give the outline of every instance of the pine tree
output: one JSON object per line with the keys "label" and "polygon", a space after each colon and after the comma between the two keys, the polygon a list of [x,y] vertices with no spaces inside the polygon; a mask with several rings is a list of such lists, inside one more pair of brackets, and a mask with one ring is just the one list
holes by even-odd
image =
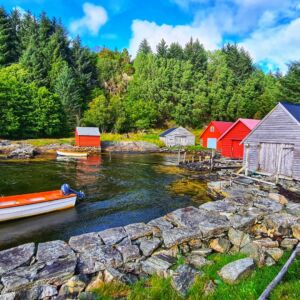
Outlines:
{"label": "pine tree", "polygon": [[183,49],[180,44],[176,43],[171,43],[169,47],[167,57],[170,58],[181,60],[184,58],[184,54]]}
{"label": "pine tree", "polygon": [[207,54],[203,46],[198,40],[197,38],[195,42],[194,42],[192,38],[191,38],[189,42],[185,45],[184,51],[184,55],[185,59],[190,61],[192,63],[194,72],[199,72],[203,73],[206,71],[207,67]]}
{"label": "pine tree", "polygon": [[13,23],[10,17],[3,8],[0,7],[0,66],[6,66],[16,61],[17,61],[18,57],[17,50],[17,45],[16,36],[13,27]]}
{"label": "pine tree", "polygon": [[152,50],[147,40],[145,39],[143,39],[139,46],[138,53],[139,55],[139,53],[148,54],[152,53]]}
{"label": "pine tree", "polygon": [[157,46],[157,56],[160,57],[166,58],[168,53],[168,47],[165,40],[163,39],[162,39]]}

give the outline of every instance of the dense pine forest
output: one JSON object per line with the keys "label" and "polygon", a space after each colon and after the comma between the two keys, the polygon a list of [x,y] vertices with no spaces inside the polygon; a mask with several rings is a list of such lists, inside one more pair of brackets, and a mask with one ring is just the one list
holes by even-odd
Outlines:
{"label": "dense pine forest", "polygon": [[232,121],[239,117],[252,118],[261,118],[273,108],[278,101],[300,102],[300,62],[290,62],[288,71],[284,76],[279,72],[267,74],[255,66],[248,52],[235,44],[226,44],[222,49],[214,51],[206,51],[200,41],[191,39],[184,47],[176,43],[168,45],[163,39],[155,49],[151,49],[147,41],[143,39],[136,57],[132,59],[126,49],[120,51],[101,48],[97,51],[92,51],[82,45],[79,36],[71,41],[65,28],[59,20],[50,18],[44,13],[37,17],[28,12],[21,16],[18,10],[8,12],[0,7],[0,137],[11,138],[27,138],[70,135],[76,125],[87,125],[98,126],[102,132],[125,132],[158,127],[165,127],[174,124],[196,128],[200,128],[212,119]]}

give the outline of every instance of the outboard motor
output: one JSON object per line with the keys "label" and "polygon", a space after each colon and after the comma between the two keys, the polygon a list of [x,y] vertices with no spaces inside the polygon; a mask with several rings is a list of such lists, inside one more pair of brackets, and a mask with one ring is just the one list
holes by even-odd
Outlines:
{"label": "outboard motor", "polygon": [[84,192],[82,191],[77,191],[73,189],[67,184],[64,184],[61,186],[61,190],[64,196],[65,194],[66,196],[70,194],[76,194],[79,199],[83,199],[85,196]]}

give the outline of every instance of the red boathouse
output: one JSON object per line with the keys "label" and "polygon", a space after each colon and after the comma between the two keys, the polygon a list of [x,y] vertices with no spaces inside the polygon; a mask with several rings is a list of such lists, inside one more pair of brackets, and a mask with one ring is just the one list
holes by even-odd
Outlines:
{"label": "red boathouse", "polygon": [[219,139],[218,142],[222,143],[221,154],[225,157],[240,159],[244,158],[243,157],[244,151],[244,146],[241,142],[254,128],[261,120],[247,119],[242,119],[240,118],[229,128],[222,135]]}
{"label": "red boathouse", "polygon": [[212,120],[200,136],[201,143],[203,147],[207,148],[216,149],[220,151],[221,149],[221,143],[217,141],[221,136],[227,129],[233,125],[233,122],[213,121]]}
{"label": "red boathouse", "polygon": [[79,147],[100,147],[100,133],[98,128],[96,127],[78,127],[76,128],[75,137],[75,145]]}

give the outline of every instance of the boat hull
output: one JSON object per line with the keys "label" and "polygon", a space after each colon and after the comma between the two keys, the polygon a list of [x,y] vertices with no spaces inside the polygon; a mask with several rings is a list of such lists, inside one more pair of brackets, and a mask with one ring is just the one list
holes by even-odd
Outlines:
{"label": "boat hull", "polygon": [[61,156],[72,157],[87,157],[88,155],[88,153],[86,152],[75,152],[61,151],[57,151],[57,155]]}
{"label": "boat hull", "polygon": [[20,206],[14,206],[0,209],[0,222],[1,222],[34,216],[38,215],[66,209],[74,207],[76,202],[76,194],[75,196],[55,200],[29,204]]}

